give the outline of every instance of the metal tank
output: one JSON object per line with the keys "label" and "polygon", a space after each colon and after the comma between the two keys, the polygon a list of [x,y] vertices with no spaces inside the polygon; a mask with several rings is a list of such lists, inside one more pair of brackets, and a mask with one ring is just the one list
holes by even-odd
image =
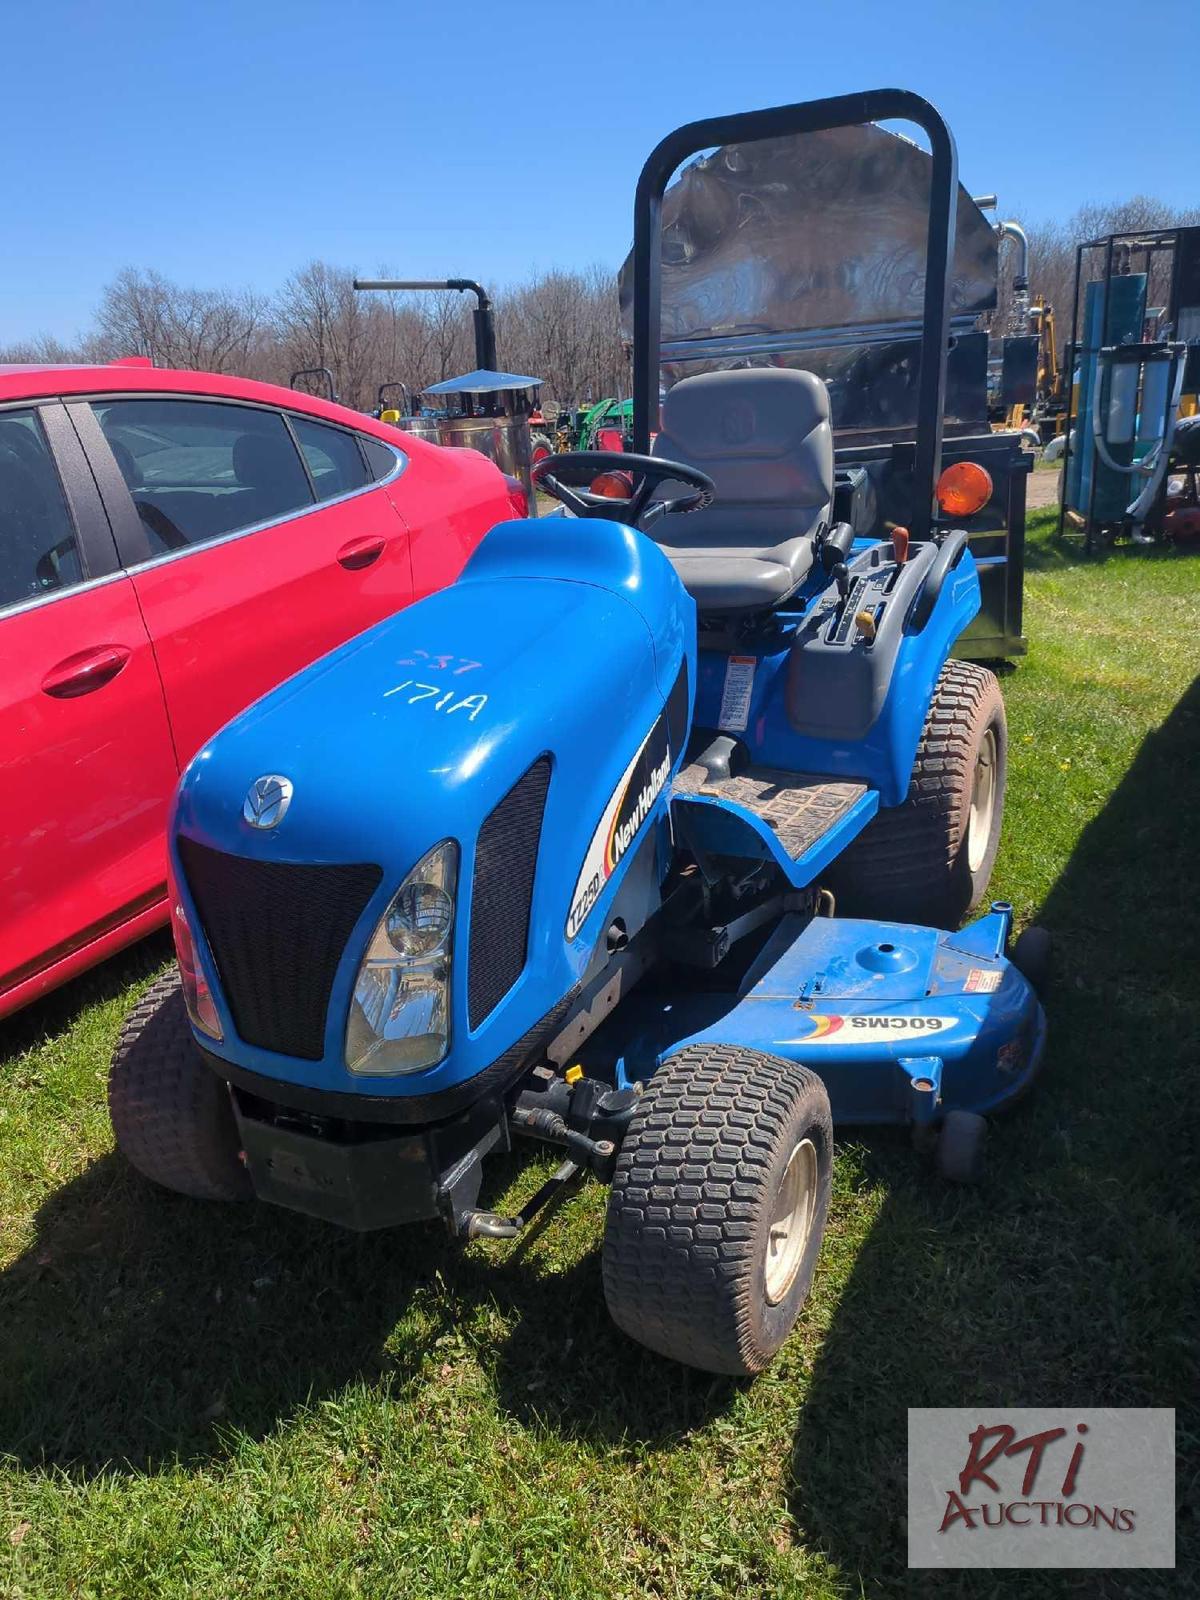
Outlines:
{"label": "metal tank", "polygon": [[423,395],[439,406],[436,417],[409,419],[414,422],[432,423],[436,430],[436,441],[444,446],[473,448],[488,456],[501,470],[520,481],[526,491],[531,515],[536,515],[536,498],[531,479],[532,463],[530,417],[539,402],[540,378],[483,370],[478,370],[426,388]]}
{"label": "metal tank", "polygon": [[434,417],[416,416],[385,416],[383,420],[388,421],[393,427],[435,444],[441,442],[438,423]]}

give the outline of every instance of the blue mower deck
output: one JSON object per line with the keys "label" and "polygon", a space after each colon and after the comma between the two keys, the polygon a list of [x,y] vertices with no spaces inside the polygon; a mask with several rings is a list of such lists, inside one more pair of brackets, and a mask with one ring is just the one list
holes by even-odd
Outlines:
{"label": "blue mower deck", "polygon": [[[866,920],[786,916],[772,934],[734,997],[697,994],[645,995],[624,1018],[625,1044],[610,1064],[621,1084],[649,1078],[665,1060],[692,1044],[734,1043],[796,1061],[818,1073],[826,1084],[835,1122],[861,1125],[936,1124],[952,1109],[987,1114],[1017,1098],[1028,1086],[1040,1064],[1046,1029],[1044,1014],[1031,986],[1003,954],[1011,920],[1011,909],[1000,904],[958,933]],[[595,1046],[603,1056],[606,1038],[601,1034]]]}

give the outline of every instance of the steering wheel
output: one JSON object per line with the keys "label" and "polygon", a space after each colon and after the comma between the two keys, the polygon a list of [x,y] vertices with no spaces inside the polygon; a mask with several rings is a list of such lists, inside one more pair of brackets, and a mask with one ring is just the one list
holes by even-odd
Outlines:
{"label": "steering wheel", "polygon": [[[648,527],[664,515],[690,513],[711,505],[717,487],[706,474],[689,465],[660,458],[615,451],[590,451],[551,455],[534,464],[531,475],[532,482],[556,498],[578,517],[618,521],[634,527]],[[564,483],[564,476],[591,481],[602,472],[631,473],[635,483],[629,498],[613,498]],[[691,492],[652,502],[653,491],[665,481],[679,481]]]}

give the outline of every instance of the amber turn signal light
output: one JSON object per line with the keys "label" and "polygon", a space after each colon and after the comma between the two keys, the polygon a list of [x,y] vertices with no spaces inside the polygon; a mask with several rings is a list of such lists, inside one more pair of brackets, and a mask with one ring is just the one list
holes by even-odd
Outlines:
{"label": "amber turn signal light", "polygon": [[615,499],[630,499],[633,491],[633,475],[625,471],[608,471],[600,473],[590,484],[590,492],[598,496]]}
{"label": "amber turn signal light", "polygon": [[937,482],[936,497],[943,516],[958,518],[970,517],[983,508],[992,497],[993,487],[991,476],[985,468],[975,462],[963,461],[954,463],[943,470]]}

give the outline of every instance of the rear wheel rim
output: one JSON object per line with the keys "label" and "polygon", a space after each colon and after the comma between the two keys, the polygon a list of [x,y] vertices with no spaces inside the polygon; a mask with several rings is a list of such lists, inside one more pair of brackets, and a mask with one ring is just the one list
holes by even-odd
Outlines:
{"label": "rear wheel rim", "polygon": [[818,1189],[818,1162],[816,1149],[811,1139],[803,1138],[794,1146],[774,1197],[764,1259],[765,1292],[768,1303],[777,1304],[785,1297],[792,1286],[805,1253],[812,1227]]}
{"label": "rear wheel rim", "polygon": [[997,743],[994,728],[988,727],[985,732],[976,758],[968,827],[968,866],[973,874],[979,870],[987,854],[992,830],[996,796]]}

